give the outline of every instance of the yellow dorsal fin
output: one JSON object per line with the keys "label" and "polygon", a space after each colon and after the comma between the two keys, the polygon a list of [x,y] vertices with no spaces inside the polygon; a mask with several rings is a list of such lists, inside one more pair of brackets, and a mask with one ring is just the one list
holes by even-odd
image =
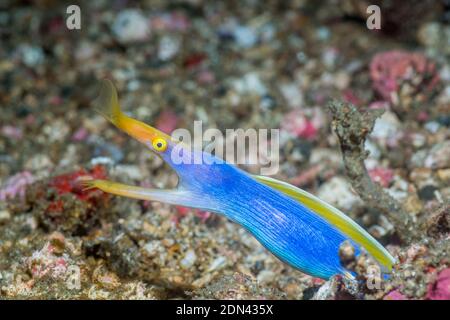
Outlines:
{"label": "yellow dorsal fin", "polygon": [[112,82],[107,79],[101,80],[101,86],[100,93],[98,97],[94,102],[95,110],[107,119],[113,123],[116,124],[116,123],[122,115],[118,98],[117,92]]}
{"label": "yellow dorsal fin", "polygon": [[268,177],[254,175],[253,177],[260,182],[281,192],[296,200],[323,218],[356,243],[362,247],[377,260],[378,263],[389,271],[391,271],[393,265],[396,261],[382,245],[360,226],[338,209],[321,200],[315,196],[303,190],[285,182]]}

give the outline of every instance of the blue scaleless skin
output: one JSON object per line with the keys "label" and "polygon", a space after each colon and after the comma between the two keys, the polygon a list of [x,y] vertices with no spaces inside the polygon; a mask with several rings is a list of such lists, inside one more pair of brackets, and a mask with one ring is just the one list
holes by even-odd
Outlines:
{"label": "blue scaleless skin", "polygon": [[[104,80],[99,98],[96,102],[97,111],[119,128],[144,144],[157,154],[175,170],[179,178],[179,185],[174,190],[150,189],[126,185],[104,180],[87,180],[82,182],[89,188],[97,188],[109,193],[144,200],[150,200],[206,210],[221,214],[242,226],[246,229],[273,254],[286,263],[309,275],[326,279],[338,274],[352,277],[352,274],[341,265],[338,251],[341,244],[347,240],[355,247],[357,255],[363,249],[375,259],[386,273],[390,272],[395,260],[384,247],[380,244],[362,228],[339,210],[303,190],[284,182],[263,176],[254,176],[205,152],[192,150],[182,143],[175,141],[163,132],[127,116],[121,112],[115,88],[110,81]],[[178,161],[180,157],[186,160],[202,159],[204,161]]]}

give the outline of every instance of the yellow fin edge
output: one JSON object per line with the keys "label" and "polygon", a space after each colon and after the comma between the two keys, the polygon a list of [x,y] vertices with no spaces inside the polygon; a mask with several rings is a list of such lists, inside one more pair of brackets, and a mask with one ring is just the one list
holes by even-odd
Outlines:
{"label": "yellow fin edge", "polygon": [[396,261],[394,257],[375,239],[365,230],[342,212],[315,196],[303,190],[285,182],[269,177],[255,175],[254,177],[257,181],[274,188],[281,192],[298,201],[330,223],[356,243],[364,248],[375,259],[384,267],[389,271],[391,271],[393,265]]}

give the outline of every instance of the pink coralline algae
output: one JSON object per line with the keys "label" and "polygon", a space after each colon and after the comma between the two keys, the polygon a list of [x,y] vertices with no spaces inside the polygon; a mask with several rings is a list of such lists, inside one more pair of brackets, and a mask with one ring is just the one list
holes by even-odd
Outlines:
{"label": "pink coralline algae", "polygon": [[290,179],[290,183],[300,187],[305,186],[313,182],[317,177],[322,170],[323,172],[323,167],[319,165],[315,165],[303,171],[298,175]]}
{"label": "pink coralline algae", "polygon": [[389,103],[385,101],[379,100],[381,101],[374,101],[369,104],[368,108],[372,110],[379,110],[377,109],[385,110],[389,110]]}
{"label": "pink coralline algae", "polygon": [[205,223],[212,215],[212,213],[208,211],[198,210],[200,209],[191,209],[184,207],[180,206],[176,206],[177,214],[173,217],[172,221],[178,224],[181,218],[183,218],[188,215],[188,213],[192,210],[193,210],[194,214],[200,219],[202,223]]}
{"label": "pink coralline algae", "polygon": [[199,219],[200,217],[201,222],[205,223],[212,215],[212,213],[208,211],[205,211],[197,209],[195,210],[195,214]]}
{"label": "pink coralline algae", "polygon": [[389,186],[393,179],[394,173],[393,175],[393,170],[386,168],[381,168],[380,167],[369,170],[369,174],[372,180],[378,183],[384,188],[390,187]]}
{"label": "pink coralline algae", "polygon": [[311,109],[301,109],[294,110],[290,112],[285,116],[281,125],[282,130],[286,131],[295,136],[301,138],[308,140],[314,140],[317,136],[319,130],[324,124],[324,116],[319,108],[313,108]]}
{"label": "pink coralline algae", "polygon": [[178,117],[177,116],[173,111],[169,110],[164,110],[159,116],[157,120],[156,121],[156,128],[167,134],[171,134],[173,130],[175,130],[177,126],[178,121]]}
{"label": "pink coralline algae", "polygon": [[363,101],[350,89],[347,89],[343,91],[342,96],[345,101],[357,106],[362,105]]}
{"label": "pink coralline algae", "polygon": [[61,248],[57,247],[64,243],[64,238],[60,233],[55,233],[50,236],[51,240],[46,243],[42,249],[33,253],[32,256],[25,260],[26,265],[30,271],[31,274],[34,279],[40,279],[46,276],[54,278],[65,278],[67,270],[71,261],[67,254],[63,253],[60,253]]}
{"label": "pink coralline algae", "polygon": [[428,290],[426,298],[432,300],[450,300],[450,268],[445,268],[447,269],[442,270],[439,274],[436,281],[428,286]]}
{"label": "pink coralline algae", "polygon": [[8,199],[12,199],[18,196],[22,199],[25,197],[26,187],[34,182],[34,178],[31,173],[27,171],[22,172],[18,173],[8,179],[5,184],[1,186],[0,191],[0,200],[5,201]]}
{"label": "pink coralline algae", "polygon": [[411,96],[416,96],[420,94],[428,95],[434,90],[439,82],[439,77],[437,72],[435,63],[429,60],[423,55],[419,53],[413,53],[396,50],[379,53],[374,56],[370,64],[370,76],[372,80],[374,89],[383,99],[396,105],[403,94],[407,94]]}
{"label": "pink coralline algae", "polygon": [[407,300],[409,299],[398,290],[394,290],[390,292],[382,299],[387,300]]}
{"label": "pink coralline algae", "polygon": [[83,127],[81,127],[71,136],[72,141],[79,142],[85,141],[89,135],[89,133],[87,129]]}
{"label": "pink coralline algae", "polygon": [[177,12],[173,12],[169,13],[165,13],[154,16],[151,19],[151,23],[152,29],[156,30],[165,31],[185,31],[190,28],[191,24],[188,17],[181,13]]}
{"label": "pink coralline algae", "polygon": [[197,81],[201,84],[210,84],[214,83],[215,79],[215,75],[211,71],[205,70],[203,70],[199,72],[196,77]]}
{"label": "pink coralline algae", "polygon": [[23,132],[21,128],[9,125],[4,125],[1,130],[1,134],[6,137],[15,140],[20,140],[23,136]]}

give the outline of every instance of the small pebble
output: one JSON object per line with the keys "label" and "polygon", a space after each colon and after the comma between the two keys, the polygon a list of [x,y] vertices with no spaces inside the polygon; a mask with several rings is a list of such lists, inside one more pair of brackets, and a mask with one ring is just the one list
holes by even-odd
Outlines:
{"label": "small pebble", "polygon": [[207,270],[208,270],[208,272],[216,271],[216,270],[220,269],[226,265],[226,263],[227,259],[225,257],[221,256],[220,256],[211,262],[211,263]]}
{"label": "small pebble", "polygon": [[22,59],[22,62],[27,66],[31,68],[33,68],[43,63],[45,58],[44,53],[41,47],[28,45],[24,44],[26,45],[21,45],[18,49]]}
{"label": "small pebble", "polygon": [[0,225],[6,223],[11,219],[11,215],[9,211],[5,210],[1,210],[0,213]]}
{"label": "small pebble", "polygon": [[354,208],[358,205],[362,203],[358,196],[351,190],[351,185],[345,178],[338,176],[333,177],[333,178],[321,185],[317,193],[318,197],[327,202],[331,203],[344,210],[350,210]]}
{"label": "small pebble", "polygon": [[267,89],[265,85],[262,81],[260,77],[257,73],[252,72],[244,75],[241,79],[237,79],[233,81],[232,85],[235,90],[239,93],[243,95],[251,93],[256,94],[260,96],[264,96],[267,92]]}
{"label": "small pebble", "polygon": [[149,38],[151,30],[150,27],[150,20],[144,16],[140,10],[136,9],[128,9],[120,12],[117,16],[112,27],[113,32],[119,42],[126,44],[126,43],[143,41]]}
{"label": "small pebble", "polygon": [[180,48],[181,43],[179,39],[171,36],[165,36],[163,37],[162,37],[159,43],[158,50],[158,58],[163,61],[167,61],[173,58],[178,52]]}
{"label": "small pebble", "polygon": [[421,200],[425,201],[429,201],[435,199],[435,191],[438,190],[436,186],[432,185],[429,185],[425,186],[418,191],[418,195]]}
{"label": "small pebble", "polygon": [[197,257],[194,250],[188,250],[185,255],[183,259],[180,262],[181,266],[186,269],[187,269],[193,266],[197,259]]}
{"label": "small pebble", "polygon": [[439,169],[450,168],[450,140],[446,140],[448,141],[441,142],[433,146],[430,151],[424,162],[425,167],[435,169]]}
{"label": "small pebble", "polygon": [[260,272],[257,277],[257,281],[261,284],[269,283],[273,281],[275,279],[276,275],[273,271],[268,270],[264,270]]}

